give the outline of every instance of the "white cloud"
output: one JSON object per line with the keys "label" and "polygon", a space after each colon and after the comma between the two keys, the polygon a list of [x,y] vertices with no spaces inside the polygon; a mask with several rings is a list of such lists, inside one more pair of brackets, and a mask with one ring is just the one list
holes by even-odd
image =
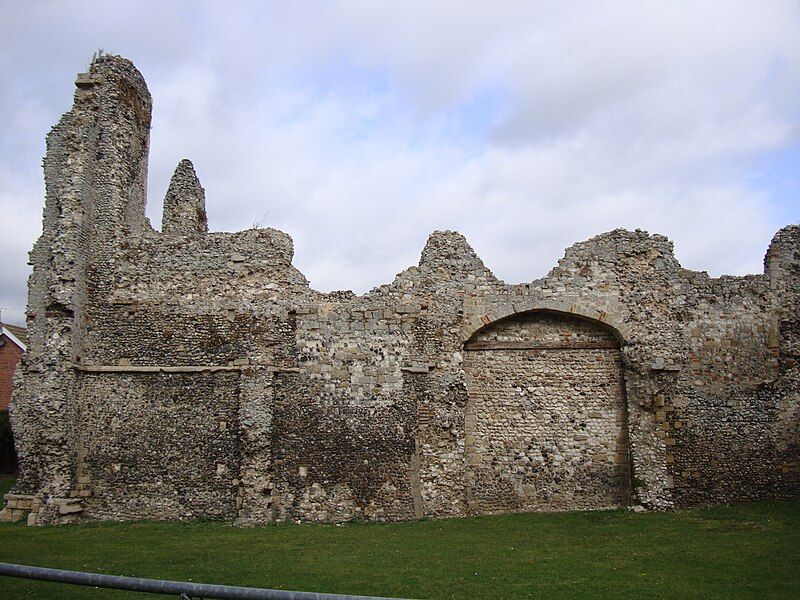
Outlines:
{"label": "white cloud", "polygon": [[[774,220],[774,201],[755,185],[750,169],[763,169],[766,156],[800,147],[800,9],[796,2],[630,2],[364,3],[153,2],[4,4],[0,59],[0,125],[5,133],[0,148],[0,186],[7,190],[12,179],[25,187],[0,197],[4,211],[16,210],[26,225],[4,242],[10,261],[23,265],[41,215],[40,158],[47,129],[69,105],[72,78],[98,46],[131,57],[148,80],[155,102],[148,213],[158,227],[161,201],[174,165],[184,156],[192,159],[206,189],[211,228],[228,230],[249,227],[256,219],[286,230],[296,239],[296,263],[317,289],[369,289],[416,261],[428,233],[435,228],[460,228],[495,274],[515,283],[544,275],[571,243],[619,226],[641,227],[670,236],[684,265],[716,274],[758,271],[771,234],[784,223]],[[24,270],[11,270],[1,283],[19,297],[24,286]],[[36,200],[21,207],[17,199],[34,194]],[[790,214],[800,217],[800,198]]]}

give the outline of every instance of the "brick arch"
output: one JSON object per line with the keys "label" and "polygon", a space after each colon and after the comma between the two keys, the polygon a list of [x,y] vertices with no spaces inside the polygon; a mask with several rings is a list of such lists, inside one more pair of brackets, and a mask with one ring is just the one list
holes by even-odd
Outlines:
{"label": "brick arch", "polygon": [[462,342],[466,343],[480,331],[503,319],[511,317],[518,314],[530,312],[547,312],[574,316],[595,323],[608,330],[617,340],[621,347],[629,342],[633,334],[616,310],[604,310],[588,304],[555,300],[517,302],[507,305],[503,305],[486,314],[472,317],[466,320],[461,331]]}

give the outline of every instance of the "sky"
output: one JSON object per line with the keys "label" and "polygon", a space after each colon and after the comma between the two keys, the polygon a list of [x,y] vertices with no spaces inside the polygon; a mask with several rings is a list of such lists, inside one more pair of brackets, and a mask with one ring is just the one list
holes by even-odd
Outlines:
{"label": "sky", "polygon": [[766,247],[777,230],[800,219],[800,1],[467,2],[404,2],[92,1],[0,1],[0,251],[0,305],[3,321],[23,324],[29,251],[41,231],[44,185],[41,167],[46,133],[71,106],[75,74],[85,70],[97,49],[129,57],[144,75],[154,99],[147,214],[160,229],[162,201],[172,172],[182,157],[191,159],[205,189],[210,230],[235,231],[258,225],[282,229],[295,239],[295,264],[318,290],[351,289],[361,294],[417,262],[429,233],[440,228],[461,230],[492,272],[510,284],[544,277],[571,244],[614,228],[642,229],[670,237],[682,266],[714,275],[760,273]]}

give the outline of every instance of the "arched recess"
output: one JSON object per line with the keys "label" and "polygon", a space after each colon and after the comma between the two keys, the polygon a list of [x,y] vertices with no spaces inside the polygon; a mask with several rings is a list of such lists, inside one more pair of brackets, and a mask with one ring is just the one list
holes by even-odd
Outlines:
{"label": "arched recess", "polygon": [[608,329],[623,344],[632,337],[632,333],[625,321],[623,312],[619,306],[607,306],[602,308],[578,301],[555,299],[522,298],[514,301],[493,306],[489,314],[475,314],[465,319],[462,329],[462,340],[468,341],[480,330],[484,329],[487,325],[508,317],[527,312],[541,312],[546,311],[570,315],[593,322]]}
{"label": "arched recess", "polygon": [[550,310],[533,310],[504,317],[477,330],[464,345],[468,396],[465,443],[467,504],[473,514],[533,510],[569,510],[619,507],[629,503],[630,475],[624,379],[620,348],[622,335],[602,322],[573,314]]}

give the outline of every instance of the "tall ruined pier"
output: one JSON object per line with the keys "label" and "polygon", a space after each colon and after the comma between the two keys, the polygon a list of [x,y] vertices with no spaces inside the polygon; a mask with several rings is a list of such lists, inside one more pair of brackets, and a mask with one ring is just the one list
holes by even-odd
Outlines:
{"label": "tall ruined pier", "polygon": [[799,368],[800,226],[788,226],[777,233],[767,253],[763,275],[715,278],[681,268],[666,237],[618,229],[572,246],[546,278],[511,286],[494,277],[458,232],[432,233],[417,265],[399,273],[393,282],[361,295],[316,292],[294,265],[290,236],[271,228],[229,233],[208,233],[204,191],[189,161],[179,163],[164,202],[162,232],[155,231],[144,216],[151,99],[141,74],[124,58],[103,55],[77,79],[74,106],[53,129],[46,142],[44,231],[31,253],[28,323],[31,341],[17,376],[11,411],[21,473],[0,517],[44,524],[90,519],[175,519],[213,517],[248,524],[290,520],[408,519],[515,511],[607,508],[639,503],[656,510],[704,503],[800,497]]}

